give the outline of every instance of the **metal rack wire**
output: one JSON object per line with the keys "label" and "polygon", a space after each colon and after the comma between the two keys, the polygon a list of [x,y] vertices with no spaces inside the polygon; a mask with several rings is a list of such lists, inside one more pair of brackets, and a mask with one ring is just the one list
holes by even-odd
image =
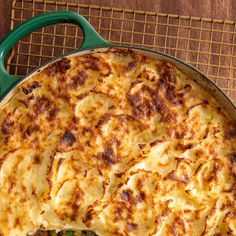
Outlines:
{"label": "metal rack wire", "polygon": [[[46,0],[15,0],[12,5],[11,24],[11,29],[21,22],[33,16],[43,12],[61,10],[71,10],[79,13],[86,17],[99,33],[106,39],[113,43],[131,45],[153,49],[168,53],[189,63],[201,70],[214,81],[236,102],[236,29],[236,25],[234,21],[218,20],[196,17],[166,14],[162,13],[132,10],[107,7],[66,2]],[[82,40],[82,33],[78,26],[70,24],[59,24],[52,26],[46,27],[29,35],[18,43],[7,61],[8,69],[12,74],[21,76],[25,75],[35,68],[53,58],[71,51],[79,46]]]}

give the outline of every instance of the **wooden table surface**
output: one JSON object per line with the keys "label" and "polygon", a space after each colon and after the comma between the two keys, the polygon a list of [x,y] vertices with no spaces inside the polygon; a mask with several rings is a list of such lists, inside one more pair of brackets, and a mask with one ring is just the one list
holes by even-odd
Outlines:
{"label": "wooden table surface", "polygon": [[[224,19],[236,20],[236,0],[78,0],[73,2],[77,2],[89,4],[101,5],[117,7],[123,8],[127,8],[141,10],[146,10],[162,12],[166,13],[186,15],[205,17],[209,18]],[[12,0],[0,0],[0,39],[9,31],[10,27],[10,20]],[[71,3],[73,0],[70,0]],[[15,1],[21,1],[17,0]]]}

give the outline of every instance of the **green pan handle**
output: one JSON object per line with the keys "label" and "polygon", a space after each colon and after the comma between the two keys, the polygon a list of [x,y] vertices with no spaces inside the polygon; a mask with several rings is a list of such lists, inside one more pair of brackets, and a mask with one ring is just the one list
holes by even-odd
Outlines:
{"label": "green pan handle", "polygon": [[83,35],[83,41],[81,46],[79,50],[83,49],[87,49],[89,48],[106,46],[111,45],[107,41],[102,38],[89,23],[85,18],[77,13],[70,11],[57,11],[55,12],[51,12],[42,14],[34,17],[24,22],[19,25],[6,36],[0,43],[0,99],[7,94],[7,93],[13,86],[19,82],[19,78],[9,74],[5,68],[5,57],[19,40],[23,38],[32,32],[41,28],[47,26],[59,23],[73,23],[78,25],[82,29]]}

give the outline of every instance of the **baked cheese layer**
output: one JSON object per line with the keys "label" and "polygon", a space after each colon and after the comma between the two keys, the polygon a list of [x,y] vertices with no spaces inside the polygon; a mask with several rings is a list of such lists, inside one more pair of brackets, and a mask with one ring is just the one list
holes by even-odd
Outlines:
{"label": "baked cheese layer", "polygon": [[22,236],[34,233],[38,230],[90,230],[101,236],[187,235],[191,236],[236,235],[236,122],[228,115],[211,94],[188,77],[172,64],[126,49],[110,49],[104,52],[93,52],[89,54],[60,60],[54,63],[22,84],[7,104],[0,108],[0,236]]}

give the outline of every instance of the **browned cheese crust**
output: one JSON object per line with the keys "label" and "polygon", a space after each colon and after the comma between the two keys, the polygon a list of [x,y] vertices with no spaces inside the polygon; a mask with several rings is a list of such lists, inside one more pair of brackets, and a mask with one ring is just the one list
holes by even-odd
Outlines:
{"label": "browned cheese crust", "polygon": [[85,55],[57,61],[22,84],[11,99],[0,111],[0,236],[21,236],[39,229],[46,230],[61,230],[65,229],[84,230],[91,230],[102,236],[186,235],[193,236],[214,235],[236,235],[236,124],[211,95],[172,64],[125,49],[110,49],[104,52],[95,52]]}

